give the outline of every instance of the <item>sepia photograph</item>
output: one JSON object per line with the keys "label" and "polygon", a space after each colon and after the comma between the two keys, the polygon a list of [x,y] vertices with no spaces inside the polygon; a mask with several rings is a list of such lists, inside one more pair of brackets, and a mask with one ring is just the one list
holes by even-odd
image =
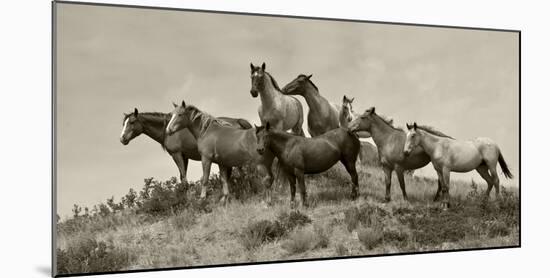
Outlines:
{"label": "sepia photograph", "polygon": [[520,31],[508,30],[192,10],[65,2],[53,2],[53,216],[53,273],[58,276],[331,259],[520,247]]}

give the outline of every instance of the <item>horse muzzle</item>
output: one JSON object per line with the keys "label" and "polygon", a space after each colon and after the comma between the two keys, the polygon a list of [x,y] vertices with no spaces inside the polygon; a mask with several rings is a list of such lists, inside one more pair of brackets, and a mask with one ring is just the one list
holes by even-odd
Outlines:
{"label": "horse muzzle", "polygon": [[258,95],[258,91],[256,89],[252,89],[251,88],[250,93],[253,98],[256,98]]}
{"label": "horse muzzle", "polygon": [[129,140],[124,139],[126,138],[121,137],[120,140],[121,143],[126,146],[127,144],[128,146]]}
{"label": "horse muzzle", "polygon": [[260,155],[263,155],[265,152],[265,148],[258,148],[257,151]]}
{"label": "horse muzzle", "polygon": [[405,156],[409,156],[411,152],[410,150],[404,150],[404,152],[403,152]]}

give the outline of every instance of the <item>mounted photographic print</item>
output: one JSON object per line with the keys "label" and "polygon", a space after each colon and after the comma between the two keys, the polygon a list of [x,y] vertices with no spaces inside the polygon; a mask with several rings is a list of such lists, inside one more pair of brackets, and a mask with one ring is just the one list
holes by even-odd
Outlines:
{"label": "mounted photographic print", "polygon": [[520,31],[250,14],[69,2],[53,2],[53,217],[53,275],[59,276],[170,269],[435,252],[520,247]]}

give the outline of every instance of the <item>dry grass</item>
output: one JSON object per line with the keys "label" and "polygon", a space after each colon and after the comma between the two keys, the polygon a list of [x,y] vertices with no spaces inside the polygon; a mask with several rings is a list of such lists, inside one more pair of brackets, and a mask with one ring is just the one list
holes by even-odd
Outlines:
{"label": "dry grass", "polygon": [[58,249],[65,253],[80,238],[90,238],[96,242],[105,242],[110,249],[130,255],[113,267],[121,270],[166,267],[188,266],[327,257],[482,247],[519,245],[518,203],[517,192],[509,188],[500,201],[492,199],[487,203],[483,201],[481,190],[472,187],[470,183],[454,181],[451,190],[452,201],[455,205],[448,211],[441,211],[437,203],[431,201],[437,187],[436,180],[419,177],[410,177],[406,180],[410,203],[404,202],[394,177],[391,203],[383,203],[385,191],[381,169],[371,167],[360,168],[360,198],[350,201],[349,194],[351,186],[348,175],[339,164],[326,173],[306,178],[310,204],[307,209],[300,209],[300,213],[289,211],[289,188],[276,188],[274,205],[268,207],[258,195],[239,198],[224,206],[216,203],[220,188],[214,188],[212,200],[205,204],[195,204],[193,208],[161,217],[151,217],[125,211],[83,224],[75,230],[58,230]]}

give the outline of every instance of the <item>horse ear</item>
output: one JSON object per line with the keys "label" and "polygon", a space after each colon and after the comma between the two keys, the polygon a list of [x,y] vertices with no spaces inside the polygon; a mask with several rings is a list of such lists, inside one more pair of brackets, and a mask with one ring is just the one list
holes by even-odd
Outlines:
{"label": "horse ear", "polygon": [[185,102],[183,99],[181,105],[184,109],[186,106]]}
{"label": "horse ear", "polygon": [[262,64],[262,71],[265,71],[266,66],[264,61]]}
{"label": "horse ear", "polygon": [[174,108],[177,108],[177,104],[176,103],[172,101],[172,104]]}
{"label": "horse ear", "polygon": [[138,110],[136,107],[134,110],[134,116],[137,116],[138,114]]}
{"label": "horse ear", "polygon": [[350,99],[350,103],[352,103],[354,101],[354,97]]}
{"label": "horse ear", "polygon": [[306,77],[307,81],[308,79],[309,81],[312,76],[312,74],[311,74]]}
{"label": "horse ear", "polygon": [[417,128],[417,124],[415,121],[413,125],[414,130],[418,129]]}
{"label": "horse ear", "polygon": [[375,112],[375,107],[372,107],[370,113],[370,114],[374,114]]}
{"label": "horse ear", "polygon": [[409,131],[411,129],[411,125],[408,123],[406,123],[406,126]]}
{"label": "horse ear", "polygon": [[254,72],[254,66],[251,62],[250,65],[251,72]]}
{"label": "horse ear", "polygon": [[342,100],[344,103],[347,99],[346,95],[344,95]]}
{"label": "horse ear", "polygon": [[270,130],[270,125],[269,120],[266,124],[266,128],[265,126],[267,132],[268,131]]}

